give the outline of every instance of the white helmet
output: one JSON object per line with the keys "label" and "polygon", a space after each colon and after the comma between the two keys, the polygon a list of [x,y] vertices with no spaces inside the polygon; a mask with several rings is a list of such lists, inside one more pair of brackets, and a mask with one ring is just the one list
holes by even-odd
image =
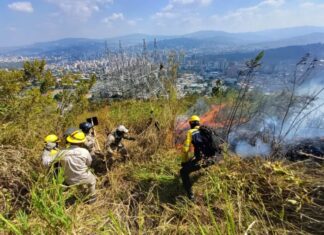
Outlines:
{"label": "white helmet", "polygon": [[124,125],[120,125],[117,127],[117,131],[125,133],[128,133],[129,131]]}

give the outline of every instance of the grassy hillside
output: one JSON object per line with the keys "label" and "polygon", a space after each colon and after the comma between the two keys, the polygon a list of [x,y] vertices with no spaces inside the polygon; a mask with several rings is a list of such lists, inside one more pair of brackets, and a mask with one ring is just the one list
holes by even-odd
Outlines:
{"label": "grassy hillside", "polygon": [[[195,203],[188,201],[182,187],[179,175],[180,164],[179,153],[175,144],[175,121],[178,115],[184,114],[196,101],[198,97],[189,97],[179,100],[171,90],[169,99],[156,99],[148,101],[129,100],[110,103],[90,104],[84,97],[91,84],[80,84],[72,91],[65,91],[55,100],[48,88],[51,83],[51,77],[40,64],[35,63],[32,69],[26,67],[24,71],[0,71],[0,215],[0,234],[294,234],[323,233],[324,207],[323,189],[324,167],[316,164],[309,165],[282,161],[278,162],[270,162],[260,158],[252,159],[241,159],[225,149],[223,155],[224,159],[216,165],[191,175],[195,183],[193,189],[197,199]],[[90,205],[77,201],[73,206],[66,206],[65,201],[75,192],[73,188],[66,190],[62,185],[62,176],[56,180],[42,168],[40,158],[43,146],[43,138],[50,133],[57,133],[62,139],[62,133],[67,127],[74,126],[92,116],[97,116],[100,122],[97,129],[99,142],[102,146],[108,132],[119,124],[124,124],[137,139],[133,142],[126,142],[131,158],[128,162],[115,164],[112,170],[97,174],[98,201]],[[206,98],[208,103],[218,106],[214,111],[233,103],[233,93],[228,93],[226,97]],[[41,82],[42,90],[29,84]],[[74,81],[69,77],[65,77],[64,82]],[[243,107],[254,107],[250,104]],[[158,129],[154,123],[160,124]]]}
{"label": "grassy hillside", "polygon": [[[262,159],[254,159],[244,160],[225,152],[223,161],[216,165],[193,175],[194,181],[194,191],[197,196],[197,203],[192,203],[186,199],[179,177],[179,153],[173,145],[174,118],[185,111],[193,103],[193,99],[186,100],[126,101],[113,103],[95,110],[82,112],[73,118],[72,123],[78,123],[90,116],[98,116],[100,123],[98,130],[100,143],[104,141],[106,128],[110,130],[119,123],[125,124],[137,138],[135,142],[126,142],[132,157],[126,164],[118,164],[110,171],[97,177],[98,199],[94,204],[88,205],[78,201],[74,206],[65,207],[64,202],[72,191],[63,191],[59,181],[54,181],[42,169],[39,157],[42,149],[42,136],[55,130],[55,123],[59,121],[59,117],[51,116],[51,121],[43,117],[45,111],[41,110],[38,114],[28,119],[29,128],[11,129],[11,139],[6,139],[6,127],[2,125],[1,139],[4,144],[1,147],[1,201],[0,229],[5,233],[20,234],[291,234],[302,234],[323,231],[323,195],[318,195],[317,187],[321,186],[324,175],[324,167],[308,168],[299,163],[268,162]],[[161,124],[159,132],[149,119],[151,110],[155,111],[153,118]],[[24,135],[23,139],[15,141],[14,137]],[[315,199],[321,197],[322,201]]]}

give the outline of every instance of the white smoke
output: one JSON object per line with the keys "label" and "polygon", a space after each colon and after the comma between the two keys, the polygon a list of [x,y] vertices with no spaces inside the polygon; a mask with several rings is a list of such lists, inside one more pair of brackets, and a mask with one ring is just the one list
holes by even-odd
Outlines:
{"label": "white smoke", "polygon": [[296,95],[302,97],[316,97],[307,108],[302,111],[300,115],[296,118],[297,114],[292,114],[290,118],[287,121],[284,127],[284,131],[288,132],[288,128],[292,128],[292,132],[291,130],[285,139],[285,140],[290,141],[301,138],[307,138],[324,137],[324,71],[319,71],[316,75],[296,90]]}
{"label": "white smoke", "polygon": [[248,157],[259,156],[264,157],[269,156],[271,152],[271,148],[269,144],[264,143],[262,140],[258,139],[257,139],[254,147],[253,145],[252,145],[245,141],[242,141],[238,142],[235,148],[235,151],[239,156],[244,157]]}
{"label": "white smoke", "polygon": [[243,157],[258,156],[269,156],[272,150],[271,147],[273,141],[284,145],[289,144],[296,143],[300,140],[308,138],[324,137],[324,65],[319,65],[316,71],[308,76],[306,80],[296,86],[293,99],[294,103],[289,109],[288,116],[284,119],[284,114],[288,107],[289,95],[284,100],[279,90],[276,96],[271,97],[270,102],[263,107],[264,111],[258,116],[252,119],[250,122],[231,133],[229,140],[233,148],[237,154]]}
{"label": "white smoke", "polygon": [[197,99],[196,103],[192,106],[191,106],[189,110],[187,110],[186,114],[189,118],[192,115],[200,115],[205,113],[209,111],[210,110],[210,106],[204,97],[200,97],[202,98]]}

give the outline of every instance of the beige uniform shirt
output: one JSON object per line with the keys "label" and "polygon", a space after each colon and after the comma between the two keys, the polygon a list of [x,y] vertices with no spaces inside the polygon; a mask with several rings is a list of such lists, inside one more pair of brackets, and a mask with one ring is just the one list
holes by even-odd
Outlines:
{"label": "beige uniform shirt", "polygon": [[92,134],[88,134],[87,136],[86,134],[86,140],[85,145],[92,156],[94,154],[95,150],[95,138]]}
{"label": "beige uniform shirt", "polygon": [[107,138],[106,142],[105,143],[105,148],[108,153],[113,154],[113,152],[117,149],[117,145],[113,144],[115,143],[115,138],[113,134],[111,133],[110,133]]}
{"label": "beige uniform shirt", "polygon": [[58,149],[56,147],[56,143],[47,143],[45,146],[45,147],[41,156],[42,163],[44,167],[49,168],[50,168],[51,164],[54,160],[58,152]]}
{"label": "beige uniform shirt", "polygon": [[91,164],[92,160],[91,156],[88,150],[75,145],[71,145],[68,149],[63,150],[58,153],[58,156],[61,166],[64,170],[64,176],[66,183],[70,185],[82,183],[91,181],[95,181],[95,177],[91,172],[89,168]]}

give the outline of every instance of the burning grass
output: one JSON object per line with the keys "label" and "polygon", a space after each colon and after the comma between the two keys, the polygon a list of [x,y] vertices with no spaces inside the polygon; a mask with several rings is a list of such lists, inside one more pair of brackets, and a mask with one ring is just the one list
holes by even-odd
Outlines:
{"label": "burning grass", "polygon": [[[204,113],[200,115],[200,123],[207,126],[211,127],[215,129],[219,129],[224,127],[224,123],[221,121],[219,121],[220,116],[223,109],[224,109],[225,105],[221,104],[222,105],[211,105],[207,112],[204,112]],[[176,120],[175,127],[175,137],[176,135],[175,144],[176,144],[179,149],[185,138],[186,131],[189,130],[190,126],[189,127],[188,118],[190,118],[186,116],[182,116]],[[191,113],[187,116],[197,114],[199,115],[199,113]],[[199,104],[198,101],[195,105]]]}

